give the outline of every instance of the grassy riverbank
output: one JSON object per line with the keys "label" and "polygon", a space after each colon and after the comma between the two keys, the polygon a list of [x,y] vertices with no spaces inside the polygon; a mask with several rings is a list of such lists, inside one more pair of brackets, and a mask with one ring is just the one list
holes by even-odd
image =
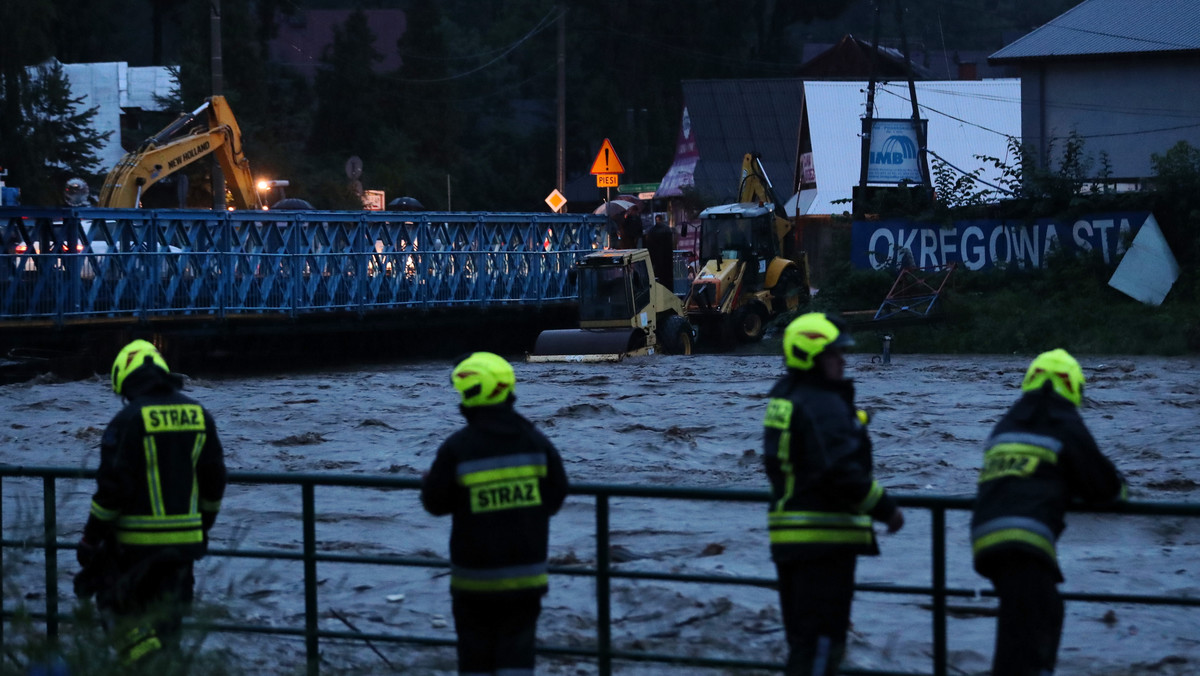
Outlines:
{"label": "grassy riverbank", "polygon": [[[1032,354],[1058,346],[1082,354],[1134,354],[1171,356],[1200,352],[1200,275],[1186,269],[1161,306],[1144,305],[1107,285],[1112,269],[1100,262],[1084,258],[1058,258],[1045,270],[954,272],[934,307],[935,321],[896,326],[866,324],[855,329],[860,339],[860,352],[878,349],[870,334],[893,334],[892,351],[900,353],[925,353]],[[847,264],[813,298],[812,309],[831,313],[878,309],[895,279],[894,272],[851,270]]]}

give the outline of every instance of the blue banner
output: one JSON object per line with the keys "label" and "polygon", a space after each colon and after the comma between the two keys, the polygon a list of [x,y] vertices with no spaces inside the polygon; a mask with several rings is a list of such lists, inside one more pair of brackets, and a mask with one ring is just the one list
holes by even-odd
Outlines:
{"label": "blue banner", "polygon": [[1150,212],[1120,212],[1083,216],[1072,222],[1044,219],[1027,222],[1023,220],[991,220],[961,221],[945,227],[934,224],[905,221],[857,221],[853,223],[851,261],[855,267],[880,269],[905,265],[919,267],[933,267],[955,262],[970,270],[984,270],[998,265],[1020,269],[1043,268],[1053,252],[1060,250],[1066,253],[1099,251],[1107,264],[1115,265],[1139,229],[1151,216]]}

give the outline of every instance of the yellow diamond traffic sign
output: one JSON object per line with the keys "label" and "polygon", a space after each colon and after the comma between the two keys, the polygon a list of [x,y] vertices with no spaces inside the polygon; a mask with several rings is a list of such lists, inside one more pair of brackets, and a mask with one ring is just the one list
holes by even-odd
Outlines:
{"label": "yellow diamond traffic sign", "polygon": [[568,201],[559,190],[555,189],[545,198],[545,201],[551,208],[555,212],[559,214]]}

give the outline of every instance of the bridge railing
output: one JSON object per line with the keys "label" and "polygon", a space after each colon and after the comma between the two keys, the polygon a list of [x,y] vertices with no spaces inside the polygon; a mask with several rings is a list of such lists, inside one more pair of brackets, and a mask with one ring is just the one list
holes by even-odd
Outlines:
{"label": "bridge railing", "polygon": [[353,212],[263,212],[157,211],[96,209],[50,210],[4,209],[0,211],[0,321],[42,319],[60,324],[76,319],[264,313],[304,313],[491,304],[537,304],[574,298],[575,289],[566,272],[577,257],[604,246],[603,218],[591,215]]}
{"label": "bridge railing", "polygon": [[566,272],[583,252],[420,251],[412,252],[285,254],[214,252],[158,252],[0,256],[0,266],[24,268],[0,281],[0,319],[42,319],[57,322],[93,318],[280,313],[297,314],[330,311],[367,311],[392,308],[500,304],[533,304],[574,299],[576,292]]}
{"label": "bridge railing", "polygon": [[[766,503],[765,491],[584,484],[571,486],[572,496],[590,496],[594,501],[595,565],[552,565],[551,575],[590,578],[595,580],[596,639],[588,646],[539,646],[540,654],[594,658],[602,676],[611,674],[614,661],[654,662],[692,667],[781,670],[783,665],[775,662],[659,653],[615,646],[612,634],[613,580],[655,580],[675,583],[770,588],[777,582],[771,577],[689,574],[668,571],[632,570],[613,562],[611,540],[613,510],[624,507],[614,499],[706,501],[724,503]],[[419,479],[364,475],[231,472],[231,485],[292,486],[301,493],[301,549],[212,549],[211,557],[296,561],[303,564],[304,626],[265,626],[247,621],[206,623],[199,627],[207,631],[303,637],[308,674],[319,674],[322,640],[449,646],[453,640],[421,635],[320,629],[321,612],[319,564],[340,564],[447,569],[448,561],[421,557],[346,554],[322,550],[317,535],[316,488],[387,489],[414,491],[420,488]],[[57,511],[60,500],[58,483],[94,479],[95,471],[0,465],[0,561],[6,576],[18,574],[3,556],[14,549],[43,551],[44,609],[26,607],[37,595],[22,597],[20,613],[44,624],[47,638],[59,637],[61,625],[72,619],[61,611],[59,558],[77,547],[74,541],[62,541]],[[948,599],[991,596],[993,592],[947,586],[946,513],[971,509],[971,498],[899,495],[900,505],[930,512],[931,585],[858,584],[858,592],[929,597],[931,666],[933,676],[948,674]],[[15,525],[2,506],[9,504],[5,491],[16,480],[41,482],[41,528],[27,518]],[[1062,594],[1069,601],[1200,607],[1200,598],[1183,596],[1076,592]],[[1200,517],[1200,505],[1139,502],[1076,510],[1128,515]],[[18,613],[12,607],[14,585],[5,585],[0,617],[10,622]],[[882,676],[912,676],[913,672],[858,670],[843,673]],[[12,653],[5,646],[4,622],[0,620],[0,647],[4,656]],[[36,500],[36,488],[23,496]]]}

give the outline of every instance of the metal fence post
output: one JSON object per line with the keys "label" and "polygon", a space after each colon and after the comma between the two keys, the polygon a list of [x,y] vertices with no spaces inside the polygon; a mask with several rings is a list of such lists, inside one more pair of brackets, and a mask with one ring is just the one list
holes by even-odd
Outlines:
{"label": "metal fence post", "polygon": [[[5,646],[4,618],[4,604],[3,602],[4,594],[0,592],[0,646]],[[3,481],[0,481],[0,541],[4,540],[3,535]],[[4,558],[4,547],[0,545],[0,571],[5,570],[3,558]]]}
{"label": "metal fence post", "polygon": [[945,524],[945,507],[936,506],[931,508],[932,524],[932,561],[933,640],[934,676],[946,676],[947,672],[947,610]]}
{"label": "metal fence post", "polygon": [[46,546],[45,553],[46,597],[46,625],[47,637],[52,640],[57,639],[58,631],[57,542],[55,479],[51,476],[44,476],[43,483],[44,540]]}
{"label": "metal fence post", "polygon": [[307,674],[315,676],[319,673],[319,653],[316,554],[315,539],[315,513],[314,484],[306,481],[302,486],[303,518],[304,585],[305,601],[305,634]]}
{"label": "metal fence post", "polygon": [[[235,272],[236,258],[232,252],[233,232],[233,223],[227,211],[217,223],[219,229],[217,253],[218,264],[220,272],[217,276],[215,293],[217,298],[217,306],[216,317],[224,320],[234,286],[228,281],[235,278]],[[242,227],[248,229],[255,227],[252,223],[244,223]]]}
{"label": "metal fence post", "polygon": [[596,526],[597,560],[596,581],[598,642],[597,649],[599,676],[611,676],[612,667],[610,578],[609,511],[609,500],[607,495],[596,495]]}
{"label": "metal fence post", "polygon": [[[614,656],[624,662],[657,662],[678,665],[680,673],[694,673],[694,666],[779,672],[782,665],[773,662],[654,653],[627,647],[614,649],[612,631],[612,580],[658,580],[702,584],[751,586],[762,589],[774,586],[774,578],[614,569],[611,552],[611,504],[614,497],[707,500],[760,503],[767,499],[766,492],[758,491],[678,487],[573,484],[571,494],[595,497],[595,566],[552,566],[552,573],[595,578],[597,626],[595,646],[538,646],[539,654],[571,655],[596,662],[600,676],[612,676]],[[302,489],[302,551],[271,549],[216,551],[209,555],[268,560],[287,560],[289,566],[302,563],[305,618],[300,626],[265,626],[261,623],[204,623],[205,631],[303,637],[308,676],[320,676],[320,638],[352,641],[377,642],[447,648],[455,644],[446,638],[396,633],[375,633],[322,630],[319,617],[317,566],[327,562],[446,569],[447,561],[425,557],[364,555],[317,551],[315,527],[315,487],[319,485],[417,490],[421,486],[418,478],[356,475],[231,472],[231,483],[287,485]],[[70,640],[75,619],[68,613],[61,617],[57,557],[62,550],[73,550],[73,543],[57,540],[56,481],[94,478],[96,470],[26,467],[0,463],[0,482],[10,477],[41,478],[44,517],[41,542],[36,536],[37,525],[22,522],[14,538],[3,537],[14,530],[0,527],[0,564],[5,562],[3,548],[44,549],[45,562],[21,555],[13,580],[36,572],[44,565],[46,644],[54,645],[64,630]],[[950,597],[970,598],[976,590],[947,587],[946,510],[970,510],[970,499],[951,496],[896,496],[902,506],[931,510],[931,580],[926,586],[860,585],[856,588],[875,593],[915,595],[932,600],[932,670],[927,672],[851,669],[852,673],[894,676],[917,673],[944,676],[949,672],[947,644],[947,602]],[[1160,595],[1064,592],[1067,602],[1148,604],[1200,610],[1200,599],[1186,592]],[[1074,511],[1135,515],[1167,515],[1200,518],[1200,504],[1146,503],[1082,508]],[[0,649],[5,649],[5,621],[43,620],[42,612],[14,612],[9,610],[0,617]],[[35,491],[36,485],[20,485],[17,496]],[[26,604],[19,595],[13,599],[18,610]],[[28,537],[27,526],[34,528],[35,537]],[[0,593],[0,611],[7,604]],[[0,525],[4,525],[0,498]]]}
{"label": "metal fence post", "polygon": [[[368,259],[374,252],[374,240],[369,238],[369,226],[367,220],[366,211],[358,217],[357,230],[352,236],[351,250],[354,251],[355,261],[355,270],[353,282],[353,296],[356,300],[355,302],[357,317],[365,316],[367,290],[369,286],[367,281]],[[381,270],[381,274],[385,271]]]}

